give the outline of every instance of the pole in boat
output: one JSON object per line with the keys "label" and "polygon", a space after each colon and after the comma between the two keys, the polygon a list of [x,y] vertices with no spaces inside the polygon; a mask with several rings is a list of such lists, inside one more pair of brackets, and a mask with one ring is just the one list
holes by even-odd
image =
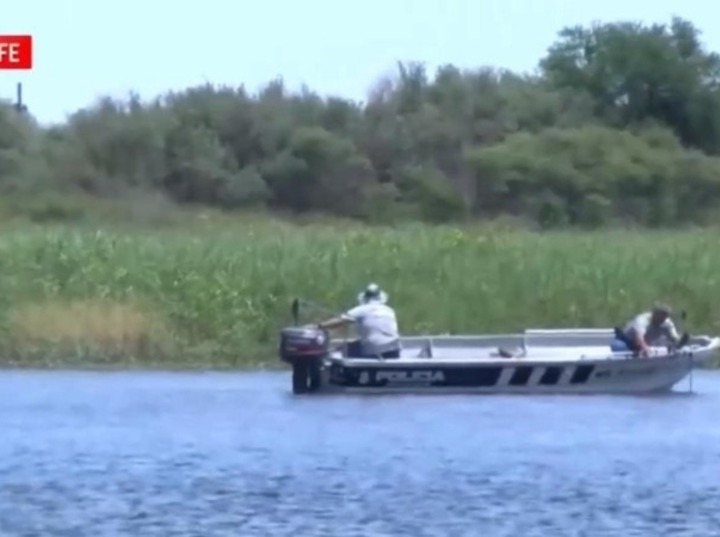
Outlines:
{"label": "pole in boat", "polygon": [[[688,353],[688,358],[690,367],[690,371],[688,377],[688,393],[693,393],[693,386],[694,364],[694,353],[690,352],[692,353]],[[681,338],[681,340],[678,349],[684,347],[689,342],[690,336],[686,330]],[[686,322],[688,317],[687,311],[683,309],[680,313],[680,317],[683,322],[683,326]],[[685,326],[682,327],[685,329]]]}

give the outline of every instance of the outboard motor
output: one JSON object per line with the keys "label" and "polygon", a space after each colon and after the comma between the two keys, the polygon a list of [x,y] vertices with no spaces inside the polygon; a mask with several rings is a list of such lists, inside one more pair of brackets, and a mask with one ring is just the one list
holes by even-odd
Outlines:
{"label": "outboard motor", "polygon": [[292,366],[292,382],[293,392],[297,394],[316,391],[320,388],[322,380],[321,376],[323,361],[329,353],[330,339],[326,331],[315,327],[294,326],[283,328],[280,335],[279,350],[280,359]]}

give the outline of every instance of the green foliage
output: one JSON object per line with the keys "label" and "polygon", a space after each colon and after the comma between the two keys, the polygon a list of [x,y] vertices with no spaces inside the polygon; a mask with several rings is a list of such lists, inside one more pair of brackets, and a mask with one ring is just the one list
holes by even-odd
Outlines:
{"label": "green foliage", "polygon": [[559,225],[566,223],[593,226],[605,224],[611,217],[612,199],[617,217],[652,225],[686,222],[704,223],[716,213],[720,195],[720,159],[684,149],[667,135],[661,149],[657,147],[658,132],[648,138],[625,131],[619,132],[607,127],[589,126],[575,129],[548,129],[537,135],[519,133],[509,136],[503,143],[468,152],[467,160],[477,179],[478,197],[476,206],[495,214],[516,212],[534,215],[542,224]]}
{"label": "green foliage", "polygon": [[[667,26],[618,22],[563,29],[540,62],[537,76],[484,68],[466,72],[447,64],[432,77],[421,64],[399,64],[396,76],[378,80],[363,106],[337,97],[324,99],[307,89],[293,94],[277,79],[253,96],[244,89],[206,85],[170,93],[147,104],[132,94],[125,102],[106,98],[72,116],[65,124],[45,130],[7,106],[0,106],[0,195],[84,195],[116,199],[161,197],[180,205],[201,204],[228,210],[268,209],[299,214],[325,213],[387,223],[415,218],[440,223],[475,218],[515,217],[548,228],[567,226],[599,227],[621,221],[656,227],[717,221],[720,195],[720,55],[704,50],[698,30],[689,22],[675,17]],[[72,213],[58,211],[58,219],[72,219]]]}
{"label": "green foliage", "polygon": [[[720,309],[715,298],[720,292],[720,259],[716,231],[684,232],[506,232],[497,228],[408,225],[377,229],[336,224],[287,225],[275,220],[245,220],[233,223],[225,220],[204,230],[199,228],[176,231],[100,232],[65,228],[9,231],[0,239],[0,357],[20,363],[78,360],[82,363],[94,361],[220,365],[276,364],[277,330],[289,320],[290,299],[300,295],[339,311],[352,305],[360,286],[376,280],[388,290],[404,334],[502,332],[530,327],[577,326],[612,326],[660,299],[691,312],[692,332],[716,332]],[[78,342],[78,353],[86,341],[95,345],[87,356],[60,355],[62,338]],[[319,313],[310,311],[305,321],[319,320]],[[42,338],[55,337],[42,352]]]}

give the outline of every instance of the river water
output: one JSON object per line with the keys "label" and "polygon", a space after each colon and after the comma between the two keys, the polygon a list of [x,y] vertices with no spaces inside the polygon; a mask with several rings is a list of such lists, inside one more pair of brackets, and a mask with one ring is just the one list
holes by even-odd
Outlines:
{"label": "river water", "polygon": [[720,372],[697,372],[694,379],[695,394],[646,397],[560,396],[346,396],[292,397],[287,373],[27,372],[0,372],[0,537],[213,536],[450,536],[454,537],[671,536],[710,537],[720,535]]}

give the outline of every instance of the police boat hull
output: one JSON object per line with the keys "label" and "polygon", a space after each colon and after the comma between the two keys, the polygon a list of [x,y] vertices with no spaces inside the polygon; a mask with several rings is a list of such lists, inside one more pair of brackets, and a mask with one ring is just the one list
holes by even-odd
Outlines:
{"label": "police boat hull", "polygon": [[400,358],[387,359],[350,357],[344,355],[345,340],[329,340],[327,333],[311,328],[293,327],[282,331],[280,347],[281,359],[293,367],[293,393],[429,393],[606,394],[632,394],[670,391],[698,365],[716,356],[720,347],[720,337],[694,336],[680,349],[655,347],[649,357],[638,357],[627,351],[613,352],[611,345],[614,335],[613,329],[527,330],[523,333],[506,335],[404,337]]}

